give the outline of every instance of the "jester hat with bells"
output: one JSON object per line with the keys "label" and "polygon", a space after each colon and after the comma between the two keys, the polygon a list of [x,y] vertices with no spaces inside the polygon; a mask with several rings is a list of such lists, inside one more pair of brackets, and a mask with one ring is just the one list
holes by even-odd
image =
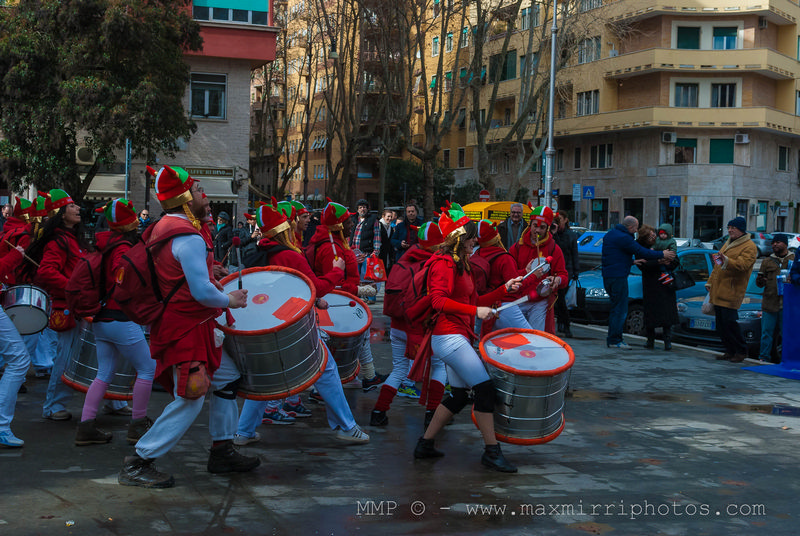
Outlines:
{"label": "jester hat with bells", "polygon": [[349,245],[343,234],[343,223],[352,216],[346,207],[338,203],[333,202],[330,198],[326,198],[328,202],[326,206],[324,207],[321,218],[321,225],[323,225],[330,231],[328,232],[338,231],[345,248],[349,250]]}
{"label": "jester hat with bells", "polygon": [[496,229],[497,223],[484,219],[478,222],[477,239],[480,247],[488,247],[496,245],[503,247],[499,234]]}
{"label": "jester hat with bells", "polygon": [[138,220],[137,213],[131,201],[123,198],[118,198],[109,202],[103,207],[96,209],[95,212],[104,214],[112,231],[123,233],[136,229],[138,226]]}
{"label": "jester hat with bells", "polygon": [[463,226],[470,222],[470,218],[465,215],[463,211],[455,208],[446,209],[454,206],[452,203],[446,202],[446,207],[442,207],[442,212],[439,219],[438,225],[444,238],[443,242],[454,241],[453,254],[453,259],[458,263],[460,259],[456,253],[458,250],[461,236],[467,233]]}
{"label": "jester hat with bells", "polygon": [[418,239],[420,246],[429,251],[435,250],[438,246],[442,244],[444,240],[441,230],[437,224],[432,222],[427,222],[418,227],[409,224],[409,229],[417,234]]}
{"label": "jester hat with bells", "polygon": [[191,188],[195,182],[200,182],[192,178],[183,168],[175,166],[171,167],[165,165],[157,172],[149,166],[146,167],[148,174],[155,176],[155,190],[159,201],[163,209],[167,210],[182,206],[185,213],[194,227],[199,231],[202,224],[195,216],[189,208],[188,203],[193,200],[193,196],[191,192]]}
{"label": "jester hat with bells", "polygon": [[255,212],[255,221],[264,237],[271,238],[284,231],[290,230],[290,226],[284,213],[279,208],[279,204],[274,197],[271,197],[272,204],[261,204]]}

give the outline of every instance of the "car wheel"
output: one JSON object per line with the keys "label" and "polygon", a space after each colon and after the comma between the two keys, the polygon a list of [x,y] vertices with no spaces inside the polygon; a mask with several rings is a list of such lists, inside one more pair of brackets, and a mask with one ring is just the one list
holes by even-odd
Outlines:
{"label": "car wheel", "polygon": [[624,332],[641,336],[644,336],[646,332],[645,323],[645,314],[643,306],[640,304],[629,305],[627,319],[626,317]]}

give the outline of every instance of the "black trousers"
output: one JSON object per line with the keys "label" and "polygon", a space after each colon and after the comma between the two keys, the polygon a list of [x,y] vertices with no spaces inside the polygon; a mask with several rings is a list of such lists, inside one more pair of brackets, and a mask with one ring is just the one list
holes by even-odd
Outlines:
{"label": "black trousers", "polygon": [[738,310],[715,305],[715,310],[716,332],[721,339],[727,353],[732,355],[739,354],[747,354],[747,347],[738,322]]}
{"label": "black trousers", "polygon": [[562,326],[565,332],[570,326],[570,322],[569,311],[566,302],[566,294],[569,287],[558,290],[558,298],[555,303],[554,311],[557,321],[557,325]]}

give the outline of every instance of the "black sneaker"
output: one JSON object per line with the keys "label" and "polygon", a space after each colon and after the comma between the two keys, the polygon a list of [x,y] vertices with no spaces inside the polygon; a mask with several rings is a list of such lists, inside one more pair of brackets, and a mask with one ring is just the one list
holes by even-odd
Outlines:
{"label": "black sneaker", "polygon": [[234,445],[232,440],[227,440],[219,445],[211,447],[207,466],[207,470],[212,473],[247,472],[252,470],[260,465],[260,460],[257,456],[253,457],[248,457],[240,454]]}
{"label": "black sneaker", "polygon": [[499,444],[493,445],[486,445],[480,462],[485,466],[495,471],[509,473],[516,473],[518,469],[513,465],[504,457]]}
{"label": "black sneaker", "polygon": [[380,385],[384,383],[388,376],[389,375],[382,375],[377,373],[374,377],[370,379],[363,379],[362,384],[363,392],[368,392],[375,389]]}
{"label": "black sneaker", "polygon": [[144,459],[138,456],[130,456],[124,458],[124,465],[118,476],[118,483],[122,485],[133,486],[139,486],[149,488],[166,488],[173,487],[175,483],[174,478],[170,475],[158,471],[153,464],[154,459]]}
{"label": "black sneaker", "polygon": [[420,437],[414,451],[414,458],[418,459],[435,458],[444,457],[444,453],[434,448],[434,439],[424,439],[424,437]]}
{"label": "black sneaker", "polygon": [[374,426],[378,427],[387,426],[388,424],[388,417],[385,411],[372,411],[370,418],[370,426]]}

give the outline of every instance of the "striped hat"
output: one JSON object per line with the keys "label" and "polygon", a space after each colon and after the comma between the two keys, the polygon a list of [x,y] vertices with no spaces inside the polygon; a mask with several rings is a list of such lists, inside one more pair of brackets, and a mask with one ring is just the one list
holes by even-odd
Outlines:
{"label": "striped hat", "polygon": [[321,224],[326,226],[333,231],[335,227],[339,226],[351,216],[351,214],[346,207],[338,203],[336,203],[327,198],[328,203],[323,210],[321,220]]}
{"label": "striped hat", "polygon": [[477,238],[479,246],[488,246],[497,239],[498,239],[499,235],[496,229],[496,223],[489,220],[483,219],[478,222]]}
{"label": "striped hat", "polygon": [[137,213],[131,201],[123,198],[117,198],[107,203],[104,207],[96,209],[96,213],[103,213],[111,229],[120,233],[124,233],[137,228],[138,224]]}
{"label": "striped hat", "polygon": [[298,214],[293,202],[287,201],[281,201],[277,203],[277,209],[284,214],[284,215],[289,222],[292,222],[296,220]]}
{"label": "striped hat", "polygon": [[528,206],[533,210],[530,214],[530,221],[533,226],[534,221],[538,225],[544,224],[549,227],[552,223],[554,218],[554,214],[551,208],[546,206],[541,206],[533,207],[529,201]]}
{"label": "striped hat", "polygon": [[164,166],[157,172],[149,166],[147,166],[148,173],[155,176],[155,190],[160,203],[165,210],[177,207],[186,203],[192,200],[191,188],[196,179],[193,179],[183,168],[175,166]]}
{"label": "striped hat", "polygon": [[418,227],[411,225],[409,227],[412,232],[416,232],[420,245],[424,248],[430,250],[440,245],[444,240],[441,230],[437,224],[432,222],[427,222]]}
{"label": "striped hat", "polygon": [[273,196],[271,204],[261,204],[256,211],[255,217],[256,223],[264,236],[270,238],[285,230],[289,230],[290,226],[283,212],[278,207],[278,203]]}

